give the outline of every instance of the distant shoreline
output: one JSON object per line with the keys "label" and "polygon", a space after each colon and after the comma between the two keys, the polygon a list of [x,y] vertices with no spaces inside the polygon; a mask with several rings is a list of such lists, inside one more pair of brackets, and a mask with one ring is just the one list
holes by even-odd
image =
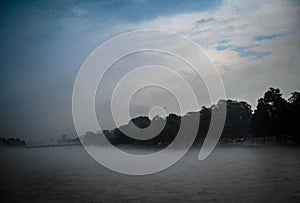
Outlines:
{"label": "distant shoreline", "polygon": [[51,147],[57,147],[72,146],[81,145],[81,143],[67,143],[63,144],[52,144],[36,145],[30,145],[23,147],[26,148],[36,148]]}
{"label": "distant shoreline", "polygon": [[[300,145],[295,143],[282,143],[278,142],[272,143],[252,143],[246,142],[248,143],[218,143],[215,148],[221,148],[242,147],[271,147],[275,146],[288,147],[299,147]],[[78,146],[82,146],[82,144],[80,143],[66,143],[64,144],[50,144],[38,145],[18,146],[6,146],[2,148],[40,148],[61,147]],[[150,145],[132,145],[120,144],[115,146],[115,147],[126,150],[127,149],[156,149],[158,150],[166,148],[166,146]],[[197,148],[201,148],[203,144],[195,144],[191,146],[191,149]]]}

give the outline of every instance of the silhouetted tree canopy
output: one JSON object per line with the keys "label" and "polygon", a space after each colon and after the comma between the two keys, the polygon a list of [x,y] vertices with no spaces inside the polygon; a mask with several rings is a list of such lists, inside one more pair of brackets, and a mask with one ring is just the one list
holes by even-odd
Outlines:
{"label": "silhouetted tree canopy", "polygon": [[248,136],[249,132],[249,127],[251,120],[252,114],[251,105],[246,102],[242,101],[238,102],[238,101],[227,100],[226,103],[227,107],[226,112],[226,119],[222,137],[228,138],[235,139],[243,137]]}
{"label": "silhouetted tree canopy", "polygon": [[299,124],[300,112],[300,93],[298,92],[294,92],[290,95],[292,95],[288,100],[290,104],[289,117],[289,122],[288,129],[289,129],[288,133],[289,137],[293,142],[297,142],[300,143],[300,128]]}
{"label": "silhouetted tree canopy", "polygon": [[259,99],[257,107],[254,112],[251,124],[251,129],[253,136],[258,137],[264,137],[275,136],[277,140],[293,140],[295,141],[299,139],[299,131],[296,123],[299,116],[299,108],[300,110],[299,101],[299,92],[293,92],[291,97],[287,100],[284,99],[279,89],[275,88],[270,88],[264,95],[264,97]]}
{"label": "silhouetted tree canopy", "polygon": [[[226,119],[221,139],[224,141],[228,140],[235,141],[244,140],[244,138],[275,137],[279,141],[285,141],[300,142],[299,135],[298,119],[300,114],[300,92],[293,92],[288,100],[284,99],[279,89],[275,88],[271,88],[266,92],[265,92],[263,97],[258,99],[258,103],[254,113],[252,112],[251,105],[244,101],[225,100],[221,100],[216,104],[209,107],[202,106],[202,110],[195,112],[188,112],[186,115],[182,116],[171,113],[165,118],[157,116],[151,119],[145,116],[136,117],[131,119],[128,124],[110,131],[108,130],[103,131],[103,133],[110,142],[114,144],[133,144],[166,146],[174,140],[178,133],[181,123],[184,119],[189,122],[200,121],[195,143],[202,143],[206,136],[210,125],[212,112],[213,110],[218,118],[218,111],[225,107],[226,107]],[[139,133],[139,129],[145,129],[151,126],[161,126],[158,124],[164,124],[162,130],[153,138],[146,140],[135,139],[126,135],[123,131],[130,128],[133,125],[137,127],[132,133]]]}
{"label": "silhouetted tree canopy", "polygon": [[[227,108],[225,127],[224,125],[224,131],[222,135],[222,138],[236,139],[241,137],[248,136],[249,132],[249,127],[251,119],[252,113],[251,106],[246,102],[242,101],[224,100],[220,100],[217,104],[210,107],[209,108],[204,106],[202,108],[199,112],[190,112],[183,116],[182,117],[173,113],[169,114],[166,118],[162,118],[158,116],[154,117],[151,121],[148,117],[142,116],[134,118],[129,121],[128,125],[122,126],[111,131],[103,131],[103,133],[112,143],[117,144],[134,144],[157,145],[166,146],[172,142],[175,138],[179,130],[182,119],[188,119],[188,122],[199,121],[199,126],[197,136],[194,143],[201,143],[205,138],[209,128],[210,124],[212,109],[213,107],[214,109],[223,108],[225,104]],[[154,125],[160,122],[165,122],[165,125],[161,132],[155,137],[146,141],[134,139],[128,136],[124,133],[122,131],[127,128],[132,124],[139,128],[143,129],[149,127],[151,123]]]}

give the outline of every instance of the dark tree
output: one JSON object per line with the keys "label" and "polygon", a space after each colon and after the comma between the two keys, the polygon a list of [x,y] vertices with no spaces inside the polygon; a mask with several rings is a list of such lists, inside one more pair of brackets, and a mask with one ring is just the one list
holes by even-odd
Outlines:
{"label": "dark tree", "polygon": [[246,102],[242,101],[238,102],[238,101],[227,100],[226,103],[227,107],[226,112],[226,119],[224,129],[222,134],[222,138],[228,138],[232,139],[243,138],[249,135],[249,127],[251,120],[252,114],[251,105]]}
{"label": "dark tree", "polygon": [[[208,108],[204,106],[202,106],[202,108],[199,113],[200,115],[200,120],[198,132],[198,137],[197,135],[196,141],[197,143],[201,142],[205,139],[206,135],[207,135],[211,120],[211,115],[212,111],[211,108]],[[197,116],[197,115],[198,114],[194,115]]]}
{"label": "dark tree", "polygon": [[279,89],[275,88],[270,88],[264,95],[264,97],[259,99],[257,107],[253,115],[251,125],[251,129],[253,136],[258,137],[262,137],[275,136],[279,140],[287,139],[286,138],[288,130],[289,110],[289,103],[283,98],[281,93]]}
{"label": "dark tree", "polygon": [[142,129],[146,128],[150,126],[151,122],[149,118],[145,116],[141,116],[136,118],[131,119],[131,121],[129,122],[131,122],[137,127]]}
{"label": "dark tree", "polygon": [[300,92],[293,92],[291,97],[288,100],[290,104],[289,115],[289,133],[288,131],[289,136],[292,141],[300,143],[300,128],[299,124],[300,112]]}

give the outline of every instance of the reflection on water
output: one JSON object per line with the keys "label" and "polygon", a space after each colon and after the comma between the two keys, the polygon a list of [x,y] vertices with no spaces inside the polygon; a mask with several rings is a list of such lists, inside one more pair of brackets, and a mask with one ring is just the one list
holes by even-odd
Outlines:
{"label": "reflection on water", "polygon": [[179,202],[194,201],[247,202],[260,201],[277,202],[296,201],[300,199],[300,148],[272,146],[230,147],[219,147],[204,161],[197,161],[199,149],[194,148],[180,161],[168,169],[155,174],[144,176],[131,176],[115,173],[103,167],[91,158],[81,146],[71,146],[69,147],[58,147],[18,149],[0,149],[1,170],[0,199],[7,201],[12,200],[35,201],[102,202],[112,201],[129,202],[165,202],[174,201]]}

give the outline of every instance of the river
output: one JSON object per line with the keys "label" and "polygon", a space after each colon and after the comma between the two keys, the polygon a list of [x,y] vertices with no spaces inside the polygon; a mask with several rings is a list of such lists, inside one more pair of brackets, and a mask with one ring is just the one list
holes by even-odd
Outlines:
{"label": "river", "polygon": [[0,197],[1,202],[13,201],[28,202],[158,202],[256,202],[296,202],[300,200],[300,148],[296,147],[259,145],[261,146],[242,146],[218,147],[205,161],[197,161],[199,148],[194,148],[181,160],[166,170],[154,174],[143,176],[132,176],[119,174],[105,168],[92,159],[81,146],[48,147],[40,148],[12,148],[0,149],[1,172]]}

